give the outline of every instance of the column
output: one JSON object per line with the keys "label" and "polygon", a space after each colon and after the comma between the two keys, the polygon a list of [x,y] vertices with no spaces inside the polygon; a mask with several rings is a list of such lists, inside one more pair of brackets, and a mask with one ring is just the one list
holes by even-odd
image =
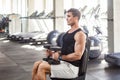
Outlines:
{"label": "column", "polygon": [[109,53],[113,53],[114,51],[114,30],[113,17],[113,0],[108,0],[108,51]]}
{"label": "column", "polygon": [[119,9],[120,11],[120,4],[119,6],[120,2],[119,0],[113,0],[115,1],[111,0],[108,0],[108,45],[109,53],[111,53],[120,52],[120,34],[119,36],[120,32],[120,26],[119,28],[120,22],[119,23],[120,19],[120,14],[119,16],[120,12]]}
{"label": "column", "polygon": [[64,1],[62,0],[54,0],[53,3],[53,7],[55,12],[54,13],[55,15],[54,16],[56,17],[53,22],[54,22],[54,29],[59,30],[57,31],[63,32],[64,30],[64,17],[63,19],[64,15]]}
{"label": "column", "polygon": [[114,16],[114,30],[113,28],[114,32],[114,52],[120,52],[120,0],[113,0],[114,2],[113,1],[114,5],[113,3],[114,7],[114,14],[113,12]]}

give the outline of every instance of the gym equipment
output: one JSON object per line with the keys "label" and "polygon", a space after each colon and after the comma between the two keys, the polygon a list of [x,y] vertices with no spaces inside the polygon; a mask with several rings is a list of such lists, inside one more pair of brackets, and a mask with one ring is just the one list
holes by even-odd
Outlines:
{"label": "gym equipment", "polygon": [[101,43],[99,39],[98,38],[94,36],[91,36],[89,37],[91,41],[91,45],[89,53],[89,59],[94,59],[100,56],[101,52]]}
{"label": "gym equipment", "polygon": [[[56,46],[48,44],[43,46],[45,47],[44,48],[48,49],[52,51],[56,52],[61,50],[61,47]],[[43,58],[43,60],[49,62],[47,63],[55,65],[60,64],[60,61],[52,59],[51,56],[46,57],[48,58]]]}
{"label": "gym equipment", "polygon": [[32,18],[37,16],[38,11],[36,11],[32,13],[29,17]]}
{"label": "gym equipment", "polygon": [[[50,17],[53,14],[53,11],[47,14],[47,15],[45,15],[45,10],[43,10],[42,12],[39,13],[39,14],[37,14],[38,12],[37,11],[31,14],[32,16],[30,17],[28,16],[28,17],[21,17],[21,20],[22,18],[25,18],[25,19],[34,19],[36,24],[35,25],[37,25],[37,28],[34,28],[35,29],[39,28],[41,30],[45,32],[47,32],[47,33],[45,33],[45,34],[48,34],[48,32],[50,32],[51,30],[53,30],[52,28],[50,29],[50,26],[48,27],[45,21],[44,21],[44,19],[48,19],[48,17]],[[30,37],[28,38],[28,37],[26,37],[26,35],[24,35],[19,37],[20,40],[22,39],[23,42],[26,42],[27,41],[27,42],[31,42],[32,44],[39,44],[39,42],[41,42],[41,40],[42,40],[42,43],[45,41],[46,37],[45,37],[46,35],[45,36],[42,36],[40,34],[35,36],[35,37]],[[40,36],[40,37],[44,37],[44,39],[43,38],[41,39],[41,38],[35,38],[37,37]],[[34,25],[34,24],[31,24]],[[29,27],[30,27],[31,25]],[[32,21],[32,20],[31,20]],[[41,22],[42,21],[42,22]],[[52,25],[52,24],[51,25]],[[42,34],[42,33],[41,33]],[[44,35],[44,34],[43,34]],[[43,40],[42,39],[43,39]]]}
{"label": "gym equipment", "polygon": [[[98,35],[98,34],[94,36],[89,36],[90,41],[91,39],[91,44],[89,54],[89,59],[94,59],[98,58],[101,54],[102,50],[102,45],[101,41],[97,35]],[[85,32],[86,33],[88,34],[89,32],[87,28],[86,27],[83,28]]]}
{"label": "gym equipment", "polygon": [[[61,34],[55,31],[53,33],[53,31],[49,33],[47,37],[47,41],[48,43],[44,45],[44,48],[56,51],[59,51],[61,49],[62,45],[62,40],[64,33],[61,33]],[[57,47],[56,48],[56,49],[53,48]],[[56,33],[57,33],[57,34],[56,35]]]}
{"label": "gym equipment", "polygon": [[6,37],[9,33],[9,22],[11,21],[7,15],[0,15],[0,37]]}
{"label": "gym equipment", "polygon": [[47,39],[48,44],[56,45],[57,44],[56,41],[59,34],[60,33],[56,30],[55,30],[53,31],[52,31],[48,34]]}
{"label": "gym equipment", "polygon": [[29,42],[30,42],[34,44],[38,44],[39,43],[44,44],[42,43],[46,42],[46,40],[48,33],[41,33],[43,34],[38,34],[34,36],[29,38]]}
{"label": "gym equipment", "polygon": [[7,39],[8,39],[13,41],[20,40],[18,39],[20,35],[23,35],[23,33],[15,33],[13,34],[9,34],[7,35]]}
{"label": "gym equipment", "polygon": [[37,38],[36,37],[37,34],[38,38],[40,34],[41,35],[45,32],[39,31],[32,31],[34,32],[22,33],[16,33],[9,35],[8,34],[8,38],[12,39],[10,40],[21,41],[27,41],[28,39],[28,41],[33,37]]}
{"label": "gym equipment", "polygon": [[4,16],[3,16],[1,21],[0,22],[0,32],[4,32],[8,34],[9,32],[8,28],[9,26],[9,22],[12,21],[8,18],[10,17]]}
{"label": "gym equipment", "polygon": [[15,41],[22,41],[23,39],[23,37],[20,37],[27,34],[28,33],[19,33],[21,32],[18,33],[10,34],[6,37],[10,40]]}
{"label": "gym equipment", "polygon": [[[53,50],[53,48],[55,52],[56,51],[57,51],[61,49],[62,45],[63,44],[62,39],[65,33],[63,32],[64,33],[59,33],[59,32],[55,30],[55,31],[50,32],[47,37],[47,44],[44,45],[44,48]],[[55,48],[56,46],[56,49],[54,49]]]}
{"label": "gym equipment", "polygon": [[[99,26],[101,25],[97,23],[101,23],[100,22],[98,18],[99,18],[100,5],[98,4],[97,6],[92,8],[92,9],[88,11],[89,12],[85,14],[85,12],[84,14],[85,10],[83,10],[82,21],[83,22],[82,26],[84,31],[89,34],[89,37],[91,41],[91,45],[89,55],[89,59],[94,59],[98,58],[101,54],[103,49],[103,41],[102,43],[103,39],[101,38],[104,38],[100,36],[102,36],[102,32]],[[91,30],[88,29],[91,29],[87,27],[89,26],[90,28],[92,26]],[[89,22],[92,21],[91,23]],[[94,24],[91,24],[92,23]]]}
{"label": "gym equipment", "polygon": [[89,32],[87,28],[87,26],[83,25],[85,26],[82,26],[85,33],[89,34]]}
{"label": "gym equipment", "polygon": [[50,12],[44,17],[47,18],[53,18],[54,16],[54,10]]}
{"label": "gym equipment", "polygon": [[[45,20],[44,22],[44,18],[42,18],[43,16],[46,17],[44,16],[45,12],[43,9],[43,11],[36,15],[35,13],[35,16],[31,18],[27,17],[21,17],[22,20],[22,18],[29,19],[34,19],[37,25],[37,29],[38,28],[43,31],[46,32],[47,32],[47,33],[44,34],[48,34],[49,31],[50,32],[52,30],[49,30],[48,25],[47,27]],[[30,43],[31,41],[34,45],[34,43],[37,44],[39,42],[41,42],[41,38],[37,38],[38,36],[43,37],[44,37],[44,40],[45,42],[45,38],[47,37],[45,37],[47,35],[42,34],[41,32],[42,35],[44,35],[44,36],[42,36],[40,34],[35,36],[36,37],[31,37],[29,38],[25,36],[22,36],[19,38],[25,40],[29,42],[30,39]],[[43,25],[41,22],[39,21],[43,21]],[[43,40],[42,39],[42,41],[43,41]]]}
{"label": "gym equipment", "polygon": [[35,17],[40,17],[44,15],[45,13],[44,9],[41,13],[40,13]]}
{"label": "gym equipment", "polygon": [[[47,37],[47,33],[40,31],[34,31],[32,32],[24,33],[24,34],[19,36],[19,40],[20,40],[23,42],[28,42],[41,38],[46,38]],[[23,40],[21,40],[21,39],[22,39]]]}
{"label": "gym equipment", "polygon": [[[48,43],[44,45],[44,48],[51,50],[52,51],[56,52],[61,50],[61,47],[62,47],[62,38],[64,34],[62,33],[58,35],[54,35],[53,37],[52,34],[53,34],[53,32],[49,33],[49,35],[48,34],[47,41],[48,41]],[[47,61],[49,64],[57,65],[57,64],[60,64],[60,61],[58,61],[51,58],[51,56],[48,56],[47,58],[43,58],[43,60]],[[55,45],[53,42],[55,41],[56,43]],[[54,40],[54,38],[57,40]],[[54,41],[52,41],[53,39]],[[51,37],[52,36],[52,37]],[[59,44],[58,44],[59,43]],[[61,43],[61,44],[60,43]]]}
{"label": "gym equipment", "polygon": [[105,58],[105,61],[111,64],[115,65],[120,66],[120,52],[118,52],[114,53],[106,54],[104,60]]}
{"label": "gym equipment", "polygon": [[[59,32],[57,30],[54,30],[46,34],[44,34],[43,35],[41,34],[41,35],[39,34],[39,36],[38,36],[37,35],[32,38],[32,37],[30,42],[32,42],[33,44],[38,44],[38,42],[41,42],[42,45],[44,42],[47,42],[47,44],[53,44],[54,45],[58,44],[56,43],[57,36],[59,35]],[[46,43],[45,44],[46,44]]]}
{"label": "gym equipment", "polygon": [[96,35],[102,34],[102,32],[99,26],[98,26],[94,27],[94,28],[97,34]]}
{"label": "gym equipment", "polygon": [[64,37],[65,32],[63,32],[60,34],[59,35],[56,41],[57,42],[57,46],[63,47],[62,46],[63,42],[62,41],[63,35]]}

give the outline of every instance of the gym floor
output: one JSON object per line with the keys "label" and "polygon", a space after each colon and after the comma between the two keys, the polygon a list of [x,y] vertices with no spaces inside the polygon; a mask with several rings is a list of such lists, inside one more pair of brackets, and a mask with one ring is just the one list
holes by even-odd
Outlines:
{"label": "gym floor", "polygon": [[[12,42],[8,40],[3,40],[5,39],[0,38],[0,80],[31,80],[31,73],[34,62],[39,60],[43,58],[44,56],[45,58],[45,54],[44,49],[42,46],[43,45],[36,45],[36,46],[23,43],[22,44],[18,42]],[[120,67],[116,66],[107,65],[109,64],[106,61],[102,60],[95,59],[97,60],[92,60],[88,62],[88,67],[87,71],[86,80],[120,80]],[[47,76],[47,80],[50,80],[49,76]]]}

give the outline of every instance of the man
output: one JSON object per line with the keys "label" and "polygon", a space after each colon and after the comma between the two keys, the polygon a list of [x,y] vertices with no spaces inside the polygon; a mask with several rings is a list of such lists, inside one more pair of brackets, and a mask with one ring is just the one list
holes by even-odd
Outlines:
{"label": "man", "polygon": [[47,55],[51,55],[53,59],[58,60],[60,60],[60,64],[56,65],[50,65],[48,62],[44,61],[39,61],[35,62],[33,69],[32,80],[46,80],[46,74],[50,74],[52,76],[50,77],[65,78],[74,78],[78,76],[79,66],[79,62],[83,54],[85,49],[86,37],[85,33],[82,31],[80,26],[79,25],[80,14],[79,10],[72,8],[68,10],[66,14],[67,14],[66,21],[67,19],[67,24],[71,26],[71,29],[68,30],[63,37],[63,45],[61,51],[61,53],[57,52],[53,52],[49,50],[47,50]]}

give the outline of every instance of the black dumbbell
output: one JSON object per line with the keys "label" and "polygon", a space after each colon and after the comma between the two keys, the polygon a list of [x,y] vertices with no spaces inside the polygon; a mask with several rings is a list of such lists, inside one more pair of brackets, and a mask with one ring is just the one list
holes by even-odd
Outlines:
{"label": "black dumbbell", "polygon": [[[57,34],[56,45],[52,44],[45,44],[44,47],[45,48],[55,52],[60,51],[61,51],[62,43],[62,38],[64,34],[65,33],[62,33],[58,35]],[[55,65],[61,63],[58,61],[53,59],[49,56],[47,58],[43,58],[43,60],[47,61],[49,64],[54,64]],[[50,43],[49,41],[48,43]]]}
{"label": "black dumbbell", "polygon": [[[56,52],[61,50],[61,47],[55,46],[56,45],[47,44],[43,46],[45,47],[44,48],[48,49],[52,51]],[[46,57],[48,58],[43,58],[43,60],[49,62],[47,63],[55,65],[60,64],[60,61],[52,59],[51,56]]]}

